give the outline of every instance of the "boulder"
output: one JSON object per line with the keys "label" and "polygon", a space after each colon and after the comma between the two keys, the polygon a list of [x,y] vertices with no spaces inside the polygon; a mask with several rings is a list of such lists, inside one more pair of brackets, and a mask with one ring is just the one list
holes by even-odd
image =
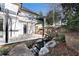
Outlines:
{"label": "boulder", "polygon": [[49,54],[49,49],[46,47],[42,47],[44,48],[41,48],[39,52],[39,56],[43,56],[47,54],[48,52]]}
{"label": "boulder", "polygon": [[56,41],[54,40],[50,40],[52,41],[47,42],[44,46],[48,48],[52,48],[56,46]]}

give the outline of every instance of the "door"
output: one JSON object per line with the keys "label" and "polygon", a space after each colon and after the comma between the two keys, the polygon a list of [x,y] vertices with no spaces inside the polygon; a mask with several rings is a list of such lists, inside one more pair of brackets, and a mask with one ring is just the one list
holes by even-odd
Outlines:
{"label": "door", "polygon": [[25,29],[23,31],[25,35],[27,32],[27,26],[25,24],[23,29]]}
{"label": "door", "polygon": [[4,37],[3,36],[3,19],[0,19],[0,38]]}

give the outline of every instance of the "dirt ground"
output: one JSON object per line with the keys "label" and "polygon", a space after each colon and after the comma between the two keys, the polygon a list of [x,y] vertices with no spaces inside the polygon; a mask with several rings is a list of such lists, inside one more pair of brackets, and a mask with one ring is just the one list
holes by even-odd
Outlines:
{"label": "dirt ground", "polygon": [[46,55],[49,56],[79,56],[79,53],[78,53],[74,50],[70,48],[65,44],[67,43],[61,43],[56,46],[56,47],[51,49],[51,51]]}

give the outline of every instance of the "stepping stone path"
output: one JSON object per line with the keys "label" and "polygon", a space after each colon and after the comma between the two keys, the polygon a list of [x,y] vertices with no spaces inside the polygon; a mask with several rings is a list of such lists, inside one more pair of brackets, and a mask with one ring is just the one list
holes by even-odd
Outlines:
{"label": "stepping stone path", "polygon": [[33,54],[26,45],[25,43],[23,43],[16,45],[9,53],[8,52],[9,56],[35,56]]}

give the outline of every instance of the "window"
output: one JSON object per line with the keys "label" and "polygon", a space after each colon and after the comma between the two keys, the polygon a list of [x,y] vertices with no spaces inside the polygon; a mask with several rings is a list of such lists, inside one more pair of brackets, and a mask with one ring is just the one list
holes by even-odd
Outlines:
{"label": "window", "polygon": [[30,14],[29,15],[29,19],[32,20],[34,19],[34,16]]}
{"label": "window", "polygon": [[0,12],[1,10],[1,3],[0,5]]}
{"label": "window", "polygon": [[23,31],[25,35],[27,32],[27,25],[24,25],[23,29],[25,29]]}
{"label": "window", "polygon": [[5,3],[0,3],[0,11],[4,11],[5,5]]}
{"label": "window", "polygon": [[3,37],[3,19],[0,19],[0,37]]}
{"label": "window", "polygon": [[3,23],[1,18],[0,21],[0,31],[3,31]]}

